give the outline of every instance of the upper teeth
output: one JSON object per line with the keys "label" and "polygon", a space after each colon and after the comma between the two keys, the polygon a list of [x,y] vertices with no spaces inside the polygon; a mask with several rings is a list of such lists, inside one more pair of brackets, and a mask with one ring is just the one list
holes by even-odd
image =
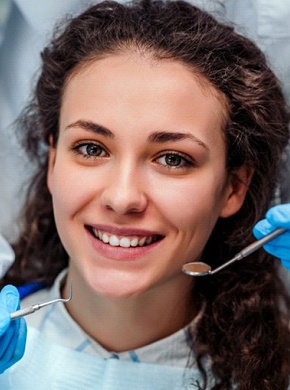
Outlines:
{"label": "upper teeth", "polygon": [[135,236],[130,238],[126,236],[123,236],[119,237],[115,235],[110,235],[107,233],[103,233],[95,229],[93,229],[95,236],[105,243],[107,243],[111,245],[112,246],[120,246],[126,248],[130,247],[143,246],[146,244],[150,244],[153,240],[153,236],[149,236],[137,237]]}

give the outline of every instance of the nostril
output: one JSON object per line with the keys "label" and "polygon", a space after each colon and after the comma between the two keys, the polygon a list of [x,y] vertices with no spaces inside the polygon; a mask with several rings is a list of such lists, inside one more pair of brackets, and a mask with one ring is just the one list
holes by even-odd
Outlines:
{"label": "nostril", "polygon": [[147,200],[146,196],[142,193],[133,188],[129,189],[123,188],[113,192],[112,189],[105,190],[100,201],[107,211],[113,211],[118,214],[136,213],[140,213],[145,211],[147,207]]}
{"label": "nostril", "polygon": [[107,205],[105,205],[105,208],[108,210],[112,211],[113,209],[111,206]]}

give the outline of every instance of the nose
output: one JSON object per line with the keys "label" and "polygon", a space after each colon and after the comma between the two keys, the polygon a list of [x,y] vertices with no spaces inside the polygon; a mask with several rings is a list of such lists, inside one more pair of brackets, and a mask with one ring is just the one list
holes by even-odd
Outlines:
{"label": "nose", "polygon": [[112,176],[107,180],[107,184],[104,189],[101,196],[101,202],[103,206],[110,210],[112,210],[118,214],[122,215],[130,213],[140,213],[146,210],[148,201],[145,193],[141,175],[137,173],[135,169],[127,166],[120,167],[112,172]]}

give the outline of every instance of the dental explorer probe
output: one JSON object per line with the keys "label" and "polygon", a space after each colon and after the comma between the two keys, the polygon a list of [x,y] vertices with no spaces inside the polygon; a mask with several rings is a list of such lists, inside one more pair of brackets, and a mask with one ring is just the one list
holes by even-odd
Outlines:
{"label": "dental explorer probe", "polygon": [[69,302],[72,298],[72,284],[70,284],[69,296],[66,298],[59,298],[49,301],[29,306],[25,308],[10,313],[10,316],[12,320],[31,314],[40,309],[46,306],[56,303],[61,302],[65,303]]}
{"label": "dental explorer probe", "polygon": [[212,271],[211,266],[203,262],[193,262],[185,264],[182,269],[182,272],[188,275],[193,276],[203,276],[210,275],[214,274],[227,267],[231,264],[246,257],[263,246],[265,244],[284,232],[287,230],[283,228],[279,228],[262,238],[254,242],[246,247],[237,254],[230,260],[213,270]]}

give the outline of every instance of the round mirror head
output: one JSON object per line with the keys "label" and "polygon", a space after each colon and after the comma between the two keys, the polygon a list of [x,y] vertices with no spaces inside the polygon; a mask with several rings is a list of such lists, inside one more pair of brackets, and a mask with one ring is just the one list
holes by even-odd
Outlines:
{"label": "round mirror head", "polygon": [[188,263],[183,266],[182,271],[184,273],[191,276],[203,276],[208,274],[211,272],[211,268],[208,264],[201,262],[190,262],[192,263]]}

